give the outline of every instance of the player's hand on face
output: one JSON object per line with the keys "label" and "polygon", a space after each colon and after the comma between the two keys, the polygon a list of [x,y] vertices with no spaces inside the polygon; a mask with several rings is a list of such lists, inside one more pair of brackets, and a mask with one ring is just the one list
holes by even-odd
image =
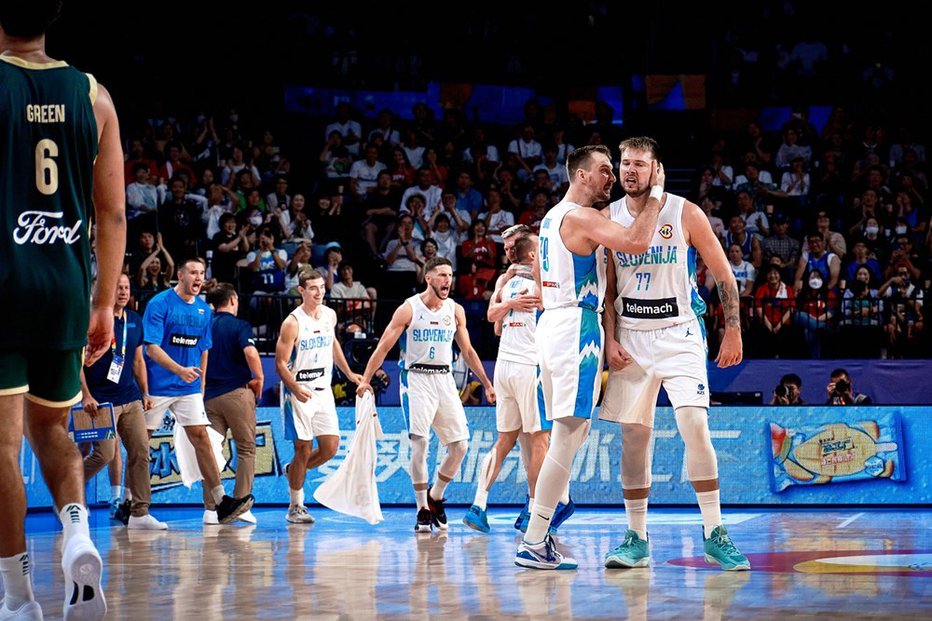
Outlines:
{"label": "player's hand on face", "polygon": [[87,335],[88,339],[88,343],[85,352],[85,366],[91,366],[109,349],[113,335],[113,312],[112,307],[99,308],[95,307],[91,309],[89,326]]}
{"label": "player's hand on face", "polygon": [[361,397],[367,392],[373,393],[371,386],[367,383],[365,383],[360,377],[360,382],[357,383],[356,396]]}
{"label": "player's hand on face", "polygon": [[652,160],[651,164],[650,187],[657,185],[661,187],[665,187],[665,174],[662,163],[657,160]]}
{"label": "player's hand on face", "polygon": [[197,380],[200,376],[200,369],[197,367],[183,367],[177,375],[186,383],[192,383]]}
{"label": "player's hand on face", "polygon": [[742,346],[739,332],[735,330],[726,330],[716,361],[719,368],[725,368],[739,364],[743,358]]}

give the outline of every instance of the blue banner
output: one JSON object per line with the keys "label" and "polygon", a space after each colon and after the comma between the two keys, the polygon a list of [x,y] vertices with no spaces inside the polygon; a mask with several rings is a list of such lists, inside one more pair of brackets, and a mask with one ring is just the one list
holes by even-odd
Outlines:
{"label": "blue banner", "polygon": [[[932,460],[925,457],[932,442],[929,407],[819,407],[792,408],[752,407],[713,407],[710,412],[710,429],[718,460],[723,504],[801,504],[824,505],[853,504],[932,504]],[[871,477],[841,485],[794,485],[777,494],[771,487],[773,454],[769,423],[774,422],[789,430],[835,424],[854,426],[863,421],[877,421],[893,416],[900,421],[901,454],[910,458],[896,464],[903,474],[900,479]],[[590,435],[578,454],[572,468],[571,491],[578,503],[618,505],[623,504],[620,476],[621,427],[595,419]],[[697,500],[686,475],[683,444],[670,408],[658,408],[652,449],[652,504],[693,504]],[[410,478],[410,446],[400,408],[378,407],[385,438],[377,443],[379,454],[376,472],[382,504],[414,504]],[[293,444],[285,439],[279,408],[258,408],[256,477],[253,490],[258,503],[287,503],[288,491],[282,468],[292,458]],[[468,454],[446,494],[450,503],[471,504],[481,460],[496,439],[494,408],[466,408],[471,430]],[[198,483],[191,490],[181,485],[170,435],[155,435],[150,442],[153,503],[202,503],[202,489]],[[492,504],[523,504],[528,485],[517,448],[507,456],[497,483],[493,486],[489,497]],[[338,408],[341,430],[340,450],[330,462],[307,475],[306,497],[310,499],[315,487],[339,466],[353,433],[354,409]],[[20,461],[30,507],[50,506],[51,500],[34,457],[25,442]],[[109,496],[109,484],[104,470],[89,487],[89,501],[105,502]],[[227,439],[223,452],[228,461],[222,475],[230,490],[235,474],[236,446]],[[429,460],[432,476],[444,453],[433,438]]]}

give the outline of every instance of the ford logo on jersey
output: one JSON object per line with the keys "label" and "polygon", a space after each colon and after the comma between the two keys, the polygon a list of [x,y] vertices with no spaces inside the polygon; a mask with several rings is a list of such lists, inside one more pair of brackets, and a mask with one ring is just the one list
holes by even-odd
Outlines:
{"label": "ford logo on jersey", "polygon": [[312,381],[324,376],[325,368],[316,368],[314,369],[304,369],[300,370],[296,373],[295,378],[298,381]]}
{"label": "ford logo on jersey", "polygon": [[677,317],[679,314],[676,298],[646,299],[640,299],[624,298],[622,316],[641,319],[656,319]]}

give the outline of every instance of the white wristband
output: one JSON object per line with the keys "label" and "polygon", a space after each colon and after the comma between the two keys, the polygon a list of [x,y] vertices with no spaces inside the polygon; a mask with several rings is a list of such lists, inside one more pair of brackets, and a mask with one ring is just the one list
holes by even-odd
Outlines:
{"label": "white wristband", "polygon": [[650,191],[649,197],[654,198],[661,202],[664,191],[663,187],[658,185],[653,185]]}

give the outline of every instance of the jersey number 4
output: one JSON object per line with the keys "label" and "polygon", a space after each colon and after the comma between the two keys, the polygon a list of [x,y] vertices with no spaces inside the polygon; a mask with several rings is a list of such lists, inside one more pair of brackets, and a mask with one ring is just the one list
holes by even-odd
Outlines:
{"label": "jersey number 4", "polygon": [[35,168],[36,176],[35,180],[37,188],[43,195],[52,195],[57,191],[59,184],[58,168],[56,163],[53,158],[59,156],[59,149],[55,141],[48,139],[42,139],[37,144],[35,150]]}

